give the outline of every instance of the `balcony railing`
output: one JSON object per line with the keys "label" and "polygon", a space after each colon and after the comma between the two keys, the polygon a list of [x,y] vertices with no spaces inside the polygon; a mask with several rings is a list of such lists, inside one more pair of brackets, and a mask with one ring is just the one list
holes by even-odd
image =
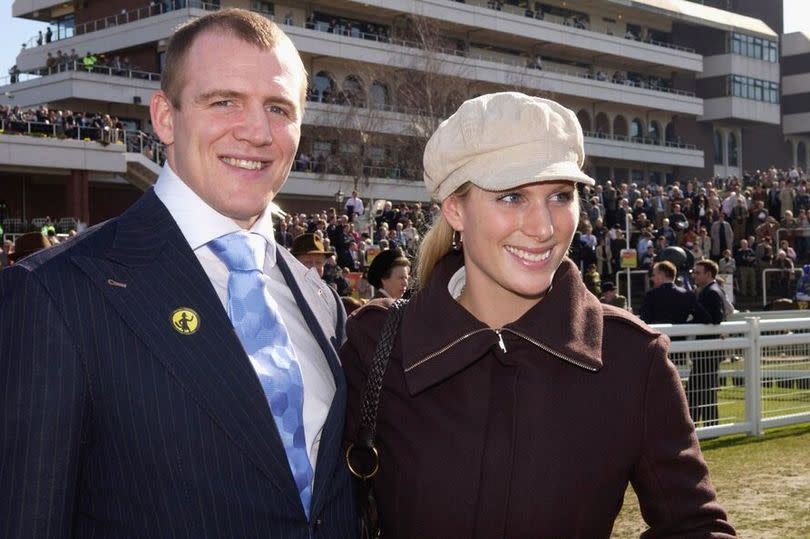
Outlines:
{"label": "balcony railing", "polygon": [[600,131],[584,131],[583,135],[587,137],[625,142],[636,144],[660,146],[683,149],[693,150],[697,150],[696,146],[692,144],[688,144],[669,140],[663,142],[659,139],[651,137],[633,137],[625,135],[608,134]]}
{"label": "balcony railing", "polygon": [[10,84],[32,80],[45,76],[68,72],[82,72],[93,73],[139,80],[156,81],[160,82],[161,78],[161,74],[146,71],[133,69],[122,66],[113,66],[101,64],[85,65],[81,60],[64,61],[53,66],[29,71],[3,77],[0,77],[0,85]]}
{"label": "balcony railing", "polygon": [[[214,11],[220,9],[220,4],[198,0],[164,0],[153,2],[148,6],[122,11],[120,13],[89,21],[75,25],[72,33],[67,32],[63,35],[52,38],[50,43],[101,30],[183,9],[192,8]],[[23,48],[36,46],[43,43],[38,43],[39,35],[32,37],[23,44]]]}
{"label": "balcony railing", "polygon": [[106,126],[71,125],[67,126],[45,122],[13,120],[5,118],[0,120],[0,134],[9,135],[20,135],[51,138],[78,140],[89,142],[97,142],[104,145],[115,144],[124,145],[127,152],[142,154],[161,165],[165,158],[165,145],[150,134],[138,131],[120,129]]}
{"label": "balcony railing", "polygon": [[[218,4],[204,2],[197,0],[175,0],[167,2],[168,8],[161,4],[133,10],[133,20],[140,20],[134,17],[147,17],[154,16],[179,9],[194,8],[213,11],[220,8]],[[530,68],[531,58],[516,55],[512,61],[502,57],[496,58],[458,49],[438,47],[429,49],[433,52],[471,59],[489,61],[524,69]],[[346,37],[383,42],[409,48],[424,49],[423,44],[407,40],[392,38],[385,34],[364,33],[355,27],[350,30],[346,29],[341,33]],[[123,13],[83,24],[77,27],[76,34],[88,31],[94,31],[129,22],[128,17],[130,12]],[[662,86],[656,86],[627,79],[619,82],[608,79],[601,82],[624,86],[636,87],[657,92],[694,97],[696,93]],[[334,33],[335,29],[323,21],[307,22],[300,24],[295,24],[294,20],[286,19],[281,21],[282,25],[302,27],[310,30]],[[581,72],[553,67],[543,68],[543,71],[592,80],[598,80],[595,74]],[[261,13],[272,19],[276,19],[272,14]],[[105,22],[109,19],[114,19],[113,23]],[[83,28],[83,32],[79,32],[79,28]]]}
{"label": "balcony railing", "polygon": [[[534,11],[524,8],[520,8],[516,6],[502,5],[498,11],[516,16],[523,16],[527,18],[534,18],[537,22],[541,22],[565,26],[578,31],[614,36],[614,32],[606,27],[601,27],[591,24],[587,21],[578,21],[548,14],[543,15],[542,18],[537,17]],[[665,48],[677,50],[694,54],[697,51],[693,48],[646,38],[643,42],[648,44]],[[490,0],[466,0],[466,4],[475,6],[492,8]],[[635,41],[642,41],[637,36],[633,36]],[[455,4],[457,0],[446,0]],[[532,17],[528,16],[531,11]]]}

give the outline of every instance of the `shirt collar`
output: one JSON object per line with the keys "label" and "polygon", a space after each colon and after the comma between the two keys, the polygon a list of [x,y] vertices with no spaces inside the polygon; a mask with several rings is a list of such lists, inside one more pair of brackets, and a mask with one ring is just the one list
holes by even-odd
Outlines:
{"label": "shirt collar", "polygon": [[[195,251],[217,238],[240,230],[239,225],[230,218],[216,211],[201,198],[176,174],[166,161],[154,187],[155,193],[171,214],[191,248]],[[271,267],[275,265],[276,257],[276,244],[274,238],[271,212],[265,211],[248,231],[264,238],[266,242],[266,260]]]}

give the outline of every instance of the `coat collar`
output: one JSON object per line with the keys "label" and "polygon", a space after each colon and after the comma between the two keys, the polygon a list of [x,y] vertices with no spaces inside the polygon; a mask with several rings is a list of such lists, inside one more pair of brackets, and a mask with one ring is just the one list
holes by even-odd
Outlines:
{"label": "coat collar", "polygon": [[565,258],[555,275],[552,288],[542,300],[519,319],[500,328],[490,328],[477,319],[452,298],[447,286],[450,278],[463,263],[463,255],[452,253],[445,256],[437,265],[427,287],[415,295],[408,306],[408,316],[404,317],[402,327],[403,368],[410,392],[414,394],[449,377],[476,362],[491,349],[502,345],[504,336],[513,336],[567,364],[591,371],[601,370],[602,316],[602,305],[584,286],[574,263]]}

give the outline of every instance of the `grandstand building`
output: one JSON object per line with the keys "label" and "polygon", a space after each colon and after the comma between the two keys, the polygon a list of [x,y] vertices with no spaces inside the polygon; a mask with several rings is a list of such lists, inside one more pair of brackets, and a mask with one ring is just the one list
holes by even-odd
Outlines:
{"label": "grandstand building", "polygon": [[[282,208],[298,211],[335,204],[356,187],[365,199],[427,200],[421,181],[420,149],[434,126],[465,99],[493,91],[518,90],[555,99],[577,112],[585,132],[588,171],[600,180],[666,183],[676,178],[735,176],[772,165],[810,167],[810,36],[800,33],[783,36],[781,1],[737,0],[694,2],[682,0],[361,0],[264,1],[251,0],[13,0],[12,16],[51,23],[52,40],[39,44],[34,36],[17,55],[17,71],[0,87],[0,104],[25,108],[46,104],[52,109],[99,112],[119,118],[127,130],[104,135],[85,129],[66,134],[38,125],[3,126],[6,133],[27,129],[40,137],[0,134],[0,199],[7,201],[8,217],[71,216],[91,224],[117,214],[157,177],[161,151],[149,138],[149,96],[158,88],[165,47],[174,27],[209,10],[233,6],[259,11],[279,23],[301,52],[311,80],[299,157],[279,200]],[[82,59],[88,52],[97,58],[88,66]]]}

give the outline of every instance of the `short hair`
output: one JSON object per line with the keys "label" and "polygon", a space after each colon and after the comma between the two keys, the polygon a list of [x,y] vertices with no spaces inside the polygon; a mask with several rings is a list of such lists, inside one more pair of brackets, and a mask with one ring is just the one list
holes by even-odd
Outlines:
{"label": "short hair", "polygon": [[669,280],[674,281],[677,273],[677,269],[675,265],[671,262],[667,261],[660,261],[653,265],[653,270],[664,274]]}
{"label": "short hair", "polygon": [[695,265],[698,266],[702,266],[703,269],[711,274],[712,278],[716,277],[719,270],[719,267],[717,263],[711,260],[705,259],[696,262]]}
{"label": "short hair", "polygon": [[[161,89],[175,108],[180,109],[180,97],[185,80],[184,67],[186,56],[197,38],[207,31],[216,30],[230,34],[247,43],[264,50],[272,50],[285,40],[289,41],[288,37],[275,23],[261,15],[247,10],[235,8],[226,8],[192,20],[178,27],[171,37],[166,51],[164,67],[161,77]],[[302,107],[304,103],[307,88],[305,83],[301,91]],[[308,76],[302,60],[301,65],[305,81]]]}

